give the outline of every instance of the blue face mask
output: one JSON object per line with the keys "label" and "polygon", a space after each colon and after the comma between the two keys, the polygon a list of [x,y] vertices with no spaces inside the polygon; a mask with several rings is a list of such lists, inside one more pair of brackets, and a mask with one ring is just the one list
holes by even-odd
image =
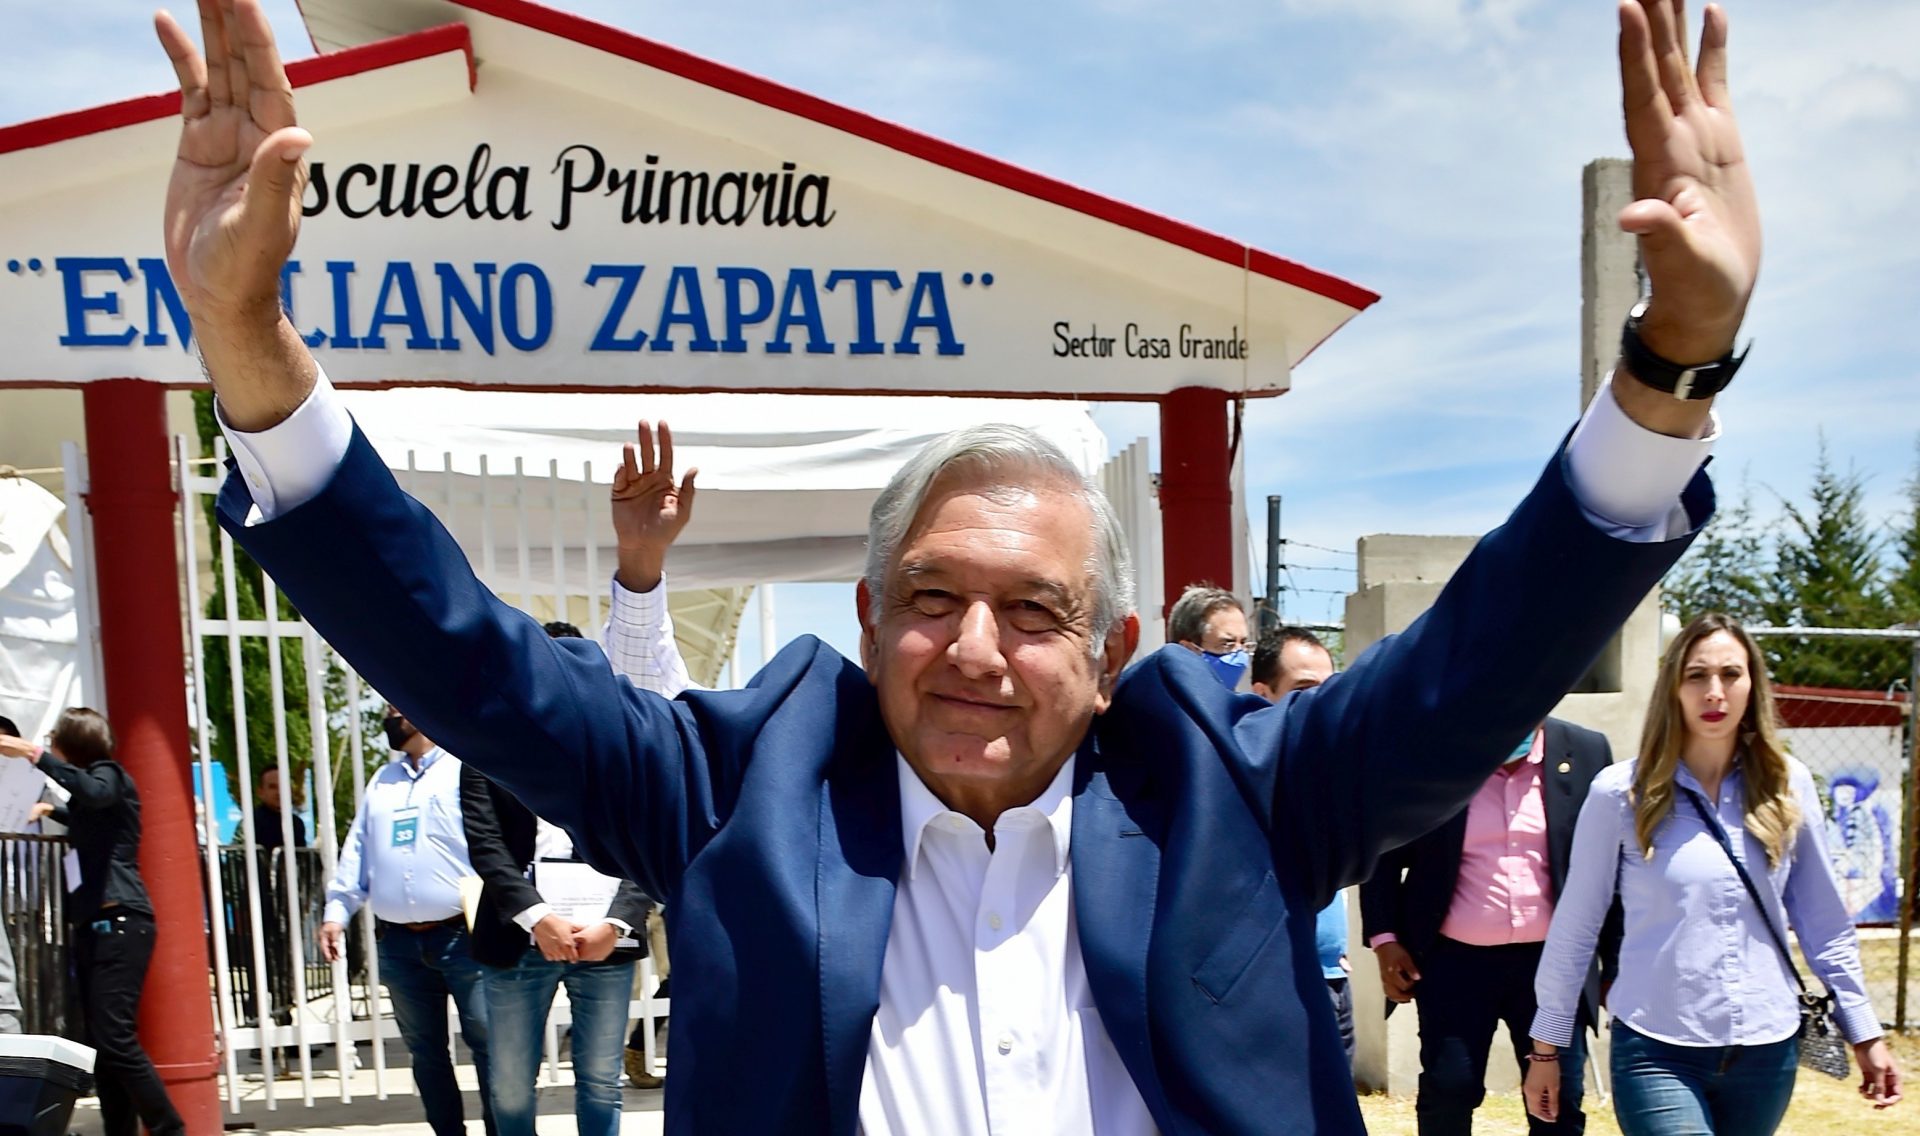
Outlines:
{"label": "blue face mask", "polygon": [[1202,656],[1217,680],[1230,690],[1236,690],[1250,665],[1248,652],[1243,648],[1224,654],[1217,654],[1202,651]]}
{"label": "blue face mask", "polygon": [[1533,749],[1534,735],[1530,733],[1523,741],[1512,750],[1505,760],[1504,764],[1511,764],[1528,757]]}

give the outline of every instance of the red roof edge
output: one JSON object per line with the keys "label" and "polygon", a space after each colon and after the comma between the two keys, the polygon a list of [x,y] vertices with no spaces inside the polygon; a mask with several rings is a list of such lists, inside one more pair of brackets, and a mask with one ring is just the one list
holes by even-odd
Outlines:
{"label": "red roof edge", "polygon": [[967,175],[1127,228],[1200,254],[1303,289],[1357,310],[1366,309],[1381,297],[1369,289],[1302,264],[1034,172],[817,97],[610,26],[524,0],[450,0],[457,5],[624,58],[819,123]]}
{"label": "red roof edge", "polygon": [[[428,58],[460,49],[466,56],[470,91],[477,80],[470,33],[464,24],[454,23],[346,50],[295,61],[287,65],[289,80],[296,88]],[[179,112],[180,96],[177,90],[0,127],[0,154],[45,146],[93,134],[173,116]]]}

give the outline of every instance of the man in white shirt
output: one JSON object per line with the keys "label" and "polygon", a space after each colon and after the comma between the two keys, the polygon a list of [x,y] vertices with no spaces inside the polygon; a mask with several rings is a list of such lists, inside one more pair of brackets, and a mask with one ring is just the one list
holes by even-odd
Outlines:
{"label": "man in white shirt", "polygon": [[867,573],[856,589],[864,673],[816,641],[793,644],[745,690],[660,700],[616,678],[597,649],[550,639],[480,585],[453,541],[398,487],[350,421],[278,304],[278,273],[295,240],[306,135],[255,0],[213,10],[207,60],[167,16],[159,24],[183,86],[184,133],[167,207],[168,264],[190,312],[241,474],[222,491],[221,519],[344,657],[482,770],[567,831],[585,858],[672,905],[679,993],[669,1131],[884,1133],[1361,1131],[1308,918],[1380,855],[1452,813],[1586,666],[1710,512],[1711,487],[1698,471],[1713,434],[1707,398],[1724,384],[1759,259],[1759,217],[1725,95],[1725,16],[1711,9],[1698,70],[1688,66],[1671,0],[1622,5],[1621,59],[1638,199],[1621,217],[1641,241],[1654,299],[1623,334],[1623,366],[1510,521],[1485,539],[1427,615],[1323,685],[1276,705],[1228,693],[1189,651],[1161,651],[1120,676],[1139,636],[1125,543],[1106,499],[1062,453],[1025,429],[992,426],[947,435],[909,462],[873,508]]}
{"label": "man in white shirt", "polygon": [[[489,1081],[488,1017],[481,964],[472,957],[461,903],[460,880],[473,876],[460,803],[461,762],[431,741],[391,704],[382,724],[396,757],[370,777],[328,885],[319,942],[322,958],[331,963],[345,952],[345,924],[362,905],[370,905],[375,919],[380,975],[412,1063],[412,1075],[430,1126],[437,1136],[464,1136],[464,1104],[453,1071],[446,1004],[451,997],[481,1085]],[[480,1093],[487,1136],[496,1132],[490,1098]]]}

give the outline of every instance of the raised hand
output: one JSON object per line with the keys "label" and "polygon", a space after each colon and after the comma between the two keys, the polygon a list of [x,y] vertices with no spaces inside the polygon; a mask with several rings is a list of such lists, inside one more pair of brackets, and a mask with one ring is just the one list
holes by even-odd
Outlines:
{"label": "raised hand", "polygon": [[306,173],[303,158],[313,139],[296,125],[293,92],[258,0],[200,0],[199,9],[206,48],[204,59],[180,25],[164,10],[155,16],[156,31],[174,67],[182,95],[182,132],[165,204],[165,242],[169,271],[193,314],[215,309],[238,312],[278,308],[279,271],[292,250],[298,232]]}
{"label": "raised hand", "polygon": [[303,158],[313,139],[295,124],[293,93],[258,0],[199,0],[205,57],[169,13],[157,13],[154,26],[176,72],[181,91],[182,131],[166,197],[164,223],[168,270],[192,317],[195,339],[229,424],[246,431],[268,428],[295,410],[311,390],[318,371],[302,340],[280,313],[279,276],[297,237],[307,170]]}
{"label": "raised hand", "polygon": [[1636,235],[1653,292],[1641,337],[1654,352],[1678,364],[1704,363],[1730,350],[1758,276],[1762,244],[1759,212],[1727,86],[1728,19],[1719,5],[1707,5],[1697,65],[1688,60],[1684,0],[1621,0],[1619,54],[1626,130],[1633,157],[1633,202],[1619,214],[1621,228]]}
{"label": "raised hand", "polygon": [[622,586],[637,592],[651,591],[660,581],[666,552],[692,517],[697,469],[689,469],[677,483],[674,478],[674,450],[671,429],[664,421],[658,424],[659,447],[657,461],[653,427],[643,420],[637,427],[637,442],[623,445],[623,462],[615,473],[611,496],[611,509],[619,558],[617,577]]}

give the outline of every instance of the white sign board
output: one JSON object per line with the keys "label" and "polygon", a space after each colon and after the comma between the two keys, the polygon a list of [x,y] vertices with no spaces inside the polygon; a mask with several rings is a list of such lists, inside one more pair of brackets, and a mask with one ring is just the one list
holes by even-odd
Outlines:
{"label": "white sign board", "polygon": [[[315,133],[301,242],[283,277],[283,301],[297,327],[341,385],[428,383],[509,388],[1068,393],[1147,398],[1185,385],[1264,394],[1285,389],[1291,364],[1373,298],[1362,290],[1265,254],[714,67],[689,78],[600,28],[597,43],[470,12],[467,25],[395,63],[391,49],[348,75],[351,51],[299,91],[303,123]],[[162,118],[21,148],[0,137],[0,383],[71,383],[130,375],[183,385],[201,380],[186,313],[163,259],[158,216],[177,126]],[[483,68],[469,87],[468,27]]]}

